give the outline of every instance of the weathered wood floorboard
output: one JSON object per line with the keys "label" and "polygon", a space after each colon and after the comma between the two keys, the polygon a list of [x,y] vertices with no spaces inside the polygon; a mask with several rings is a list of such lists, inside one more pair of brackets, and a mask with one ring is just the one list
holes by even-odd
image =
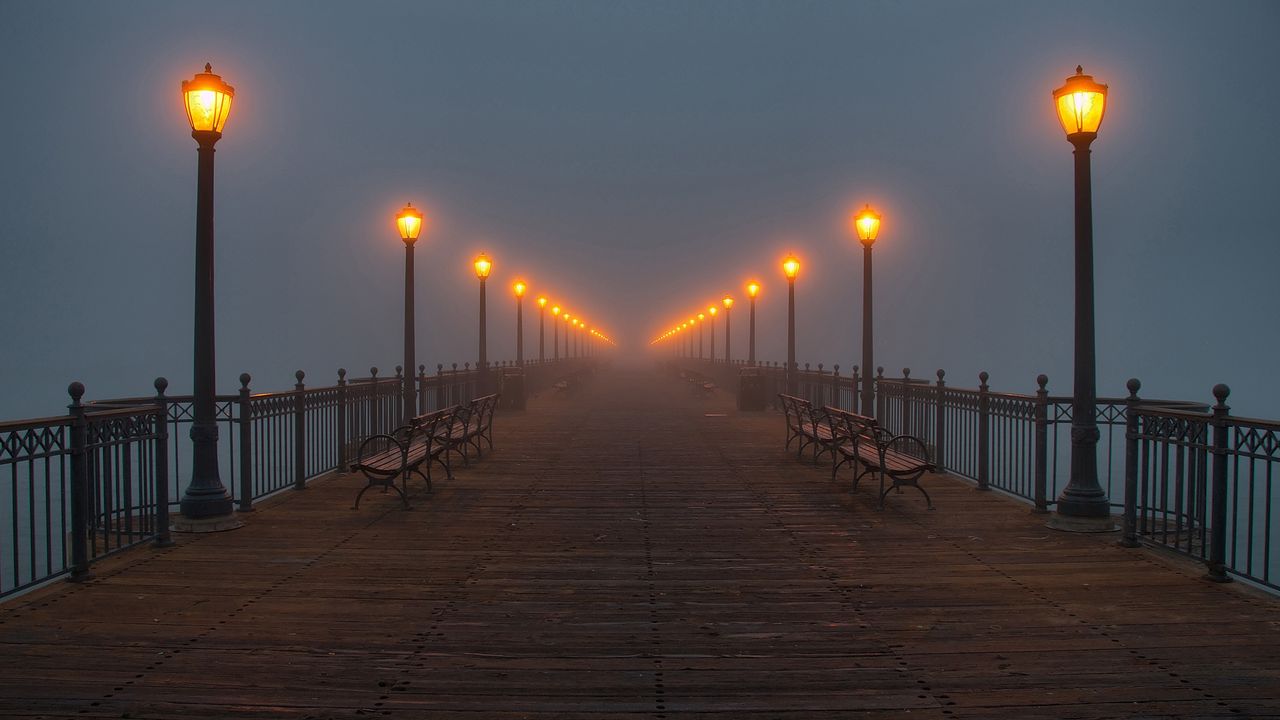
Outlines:
{"label": "weathered wood floorboard", "polygon": [[782,450],[782,419],[773,413],[737,414],[726,396],[693,397],[682,383],[644,370],[605,371],[573,395],[535,398],[526,413],[498,413],[495,451],[426,494],[417,486],[410,512],[393,495],[367,494],[359,512],[350,507],[361,480],[344,475],[270,501],[235,532],[180,538],[176,548],[136,550],[97,565],[92,583],[49,587],[0,607],[0,715],[9,717],[252,718],[705,718],[741,720],[825,718],[965,718],[1280,717],[1280,602],[1256,593],[1204,582],[1196,565],[1141,550],[1120,549],[1111,537],[1053,533],[1022,505],[945,476],[924,479],[939,509],[931,513],[913,490],[890,495],[885,512],[875,512],[872,487],[850,492],[848,475],[833,483],[825,463],[815,467]]}

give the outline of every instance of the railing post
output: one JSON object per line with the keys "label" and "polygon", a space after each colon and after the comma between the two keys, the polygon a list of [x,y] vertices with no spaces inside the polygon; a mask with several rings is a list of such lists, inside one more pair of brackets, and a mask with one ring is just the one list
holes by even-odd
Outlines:
{"label": "railing post", "polygon": [[407,372],[412,372],[399,365],[395,365],[395,371],[396,387],[401,390],[392,401],[394,412],[395,423],[403,422],[406,417],[407,408],[403,408],[404,402],[404,395],[403,390]]}
{"label": "railing post", "polygon": [[170,497],[169,493],[168,418],[168,401],[164,394],[168,384],[167,378],[157,377],[153,384],[156,391],[155,403],[160,409],[156,424],[155,487],[156,509],[155,513],[156,535],[152,543],[156,547],[167,547],[173,545],[170,529],[169,512]]}
{"label": "railing post", "polygon": [[349,441],[347,434],[348,406],[346,373],[345,368],[339,368],[337,386],[337,438],[338,446],[337,450],[338,468],[341,473],[349,470],[347,451]]}
{"label": "railing post", "polygon": [[990,426],[988,384],[989,375],[985,370],[979,373],[980,381],[978,403],[979,422],[978,427],[978,448],[977,489],[983,491],[989,490],[989,444]]}
{"label": "railing post", "polygon": [[860,406],[859,399],[860,377],[860,367],[856,364],[852,366],[851,381],[851,392],[850,411],[856,413],[867,414]]}
{"label": "railing post", "polygon": [[839,407],[840,403],[839,372],[841,367],[837,364],[833,366],[830,387],[830,392],[829,396],[830,400],[829,405],[835,407]]}
{"label": "railing post", "polygon": [[253,459],[252,450],[252,408],[249,385],[252,377],[247,373],[242,373],[239,377],[241,385],[237,399],[238,413],[238,428],[240,448],[239,463],[239,478],[240,482],[238,512],[252,512],[254,498],[252,478]]}
{"label": "railing post", "polygon": [[1037,378],[1037,385],[1034,420],[1034,464],[1034,500],[1033,513],[1044,514],[1048,513],[1048,428],[1048,406],[1047,375],[1041,373]]}
{"label": "railing post", "polygon": [[912,416],[910,398],[910,368],[903,367],[902,396],[902,415],[901,419],[902,425],[901,434],[914,435],[919,435],[913,431],[911,422]]}
{"label": "railing post", "polygon": [[297,381],[295,387],[294,424],[294,439],[295,455],[294,460],[295,490],[305,490],[306,469],[305,465],[306,453],[305,398],[305,386],[303,382],[305,374],[302,370],[297,370],[295,376]]}
{"label": "railing post", "polygon": [[1137,510],[1139,442],[1139,424],[1137,408],[1139,400],[1137,393],[1141,386],[1138,379],[1132,378],[1126,383],[1130,394],[1126,399],[1126,429],[1124,495],[1122,534],[1119,544],[1125,547],[1139,547],[1136,518]]}
{"label": "railing post", "polygon": [[425,364],[418,365],[417,388],[417,410],[415,414],[420,415],[426,413],[428,404],[427,397],[427,383],[426,368]]}
{"label": "railing post", "polygon": [[443,364],[437,364],[437,385],[436,390],[437,410],[443,409],[447,407],[446,385],[444,376],[445,372]]}
{"label": "railing post", "polygon": [[1224,384],[1218,384],[1212,390],[1217,401],[1212,410],[1213,435],[1212,440],[1212,504],[1210,525],[1207,579],[1216,582],[1227,582],[1231,580],[1225,569],[1227,533],[1228,474],[1228,435],[1230,430],[1229,407],[1224,403],[1231,390]]}
{"label": "railing post", "polygon": [[88,537],[88,516],[90,507],[87,448],[87,424],[84,408],[81,401],[86,388],[79,382],[72,382],[67,389],[73,401],[68,407],[71,418],[70,428],[71,510],[72,536],[71,561],[69,582],[82,582],[93,578],[89,570]]}
{"label": "railing post", "polygon": [[368,424],[366,427],[368,435],[372,435],[377,434],[383,431],[381,420],[381,407],[382,403],[377,381],[378,368],[375,366],[370,368],[369,396],[368,413]]}
{"label": "railing post", "polygon": [[885,394],[883,391],[883,366],[876,367],[875,388],[874,387],[876,412],[874,416],[877,420],[883,422],[885,418]]}
{"label": "railing post", "polygon": [[937,379],[935,389],[935,424],[934,463],[938,472],[946,472],[945,457],[945,437],[946,423],[945,400],[945,373],[944,369],[937,369],[936,374]]}

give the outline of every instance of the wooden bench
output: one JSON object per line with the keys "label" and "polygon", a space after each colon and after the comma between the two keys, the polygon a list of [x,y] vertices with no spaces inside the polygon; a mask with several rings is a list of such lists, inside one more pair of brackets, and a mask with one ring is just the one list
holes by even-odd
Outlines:
{"label": "wooden bench", "polygon": [[435,437],[446,446],[446,456],[456,454],[461,456],[465,466],[470,464],[470,449],[474,448],[477,458],[482,456],[485,444],[491,450],[493,446],[492,427],[494,413],[500,397],[497,393],[473,399],[465,406],[459,408],[449,423],[438,428]]}
{"label": "wooden bench", "polygon": [[[876,509],[883,509],[884,499],[890,491],[905,486],[914,487],[924,495],[929,509],[934,509],[929,494],[918,482],[925,473],[937,469],[929,457],[927,446],[918,438],[908,435],[894,435],[879,425],[874,418],[828,406],[818,410],[816,424],[827,427],[831,438],[828,443],[832,451],[832,479],[834,480],[840,467],[848,463],[855,471],[853,490],[865,474],[874,473],[879,475],[881,485]],[[890,481],[886,488],[886,477]],[[859,463],[863,469],[857,470]]]}
{"label": "wooden bench", "polygon": [[778,396],[786,421],[787,434],[785,447],[789,450],[793,441],[797,441],[797,458],[802,458],[805,448],[811,448],[813,463],[823,452],[833,452],[833,437],[830,425],[819,421],[819,415],[808,400],[798,397],[779,393]]}
{"label": "wooden bench", "polygon": [[[431,476],[431,463],[435,462],[444,467],[449,478],[453,477],[447,453],[449,444],[440,437],[443,428],[452,425],[461,408],[455,406],[414,417],[409,424],[400,427],[388,434],[372,435],[361,442],[352,469],[360,472],[367,478],[367,484],[357,495],[354,506],[357,510],[363,494],[372,487],[383,487],[384,494],[390,488],[397,492],[406,509],[410,508],[407,483],[410,473],[417,473],[425,482],[429,493],[432,489]],[[395,483],[400,478],[400,487]]]}

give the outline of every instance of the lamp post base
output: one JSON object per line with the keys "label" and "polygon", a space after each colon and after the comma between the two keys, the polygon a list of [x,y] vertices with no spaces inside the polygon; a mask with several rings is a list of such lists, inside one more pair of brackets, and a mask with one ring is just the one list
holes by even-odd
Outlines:
{"label": "lamp post base", "polygon": [[1121,529],[1113,517],[1109,515],[1090,517],[1072,516],[1054,512],[1047,518],[1046,527],[1052,529],[1066,532],[1087,533],[1101,533],[1117,531]]}

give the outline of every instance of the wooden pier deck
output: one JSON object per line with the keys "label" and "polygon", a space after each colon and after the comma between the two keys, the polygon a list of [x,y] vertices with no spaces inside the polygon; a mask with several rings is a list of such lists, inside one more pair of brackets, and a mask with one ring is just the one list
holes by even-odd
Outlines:
{"label": "wooden pier deck", "polygon": [[734,413],[728,397],[694,398],[681,382],[640,369],[603,372],[576,392],[533,399],[527,412],[498,414],[495,451],[403,510],[394,495],[368,494],[358,512],[350,506],[361,480],[345,475],[266,502],[239,531],[179,538],[176,548],[136,550],[95,566],[96,580],[79,586],[61,583],[0,605],[0,717],[217,718],[903,718],[1280,717],[1280,602],[1244,588],[1202,582],[1199,567],[1149,551],[1116,548],[1113,537],[1050,532],[1025,506],[946,477],[926,478],[937,512],[909,489],[876,513],[870,488],[856,491],[784,453],[780,415]]}

